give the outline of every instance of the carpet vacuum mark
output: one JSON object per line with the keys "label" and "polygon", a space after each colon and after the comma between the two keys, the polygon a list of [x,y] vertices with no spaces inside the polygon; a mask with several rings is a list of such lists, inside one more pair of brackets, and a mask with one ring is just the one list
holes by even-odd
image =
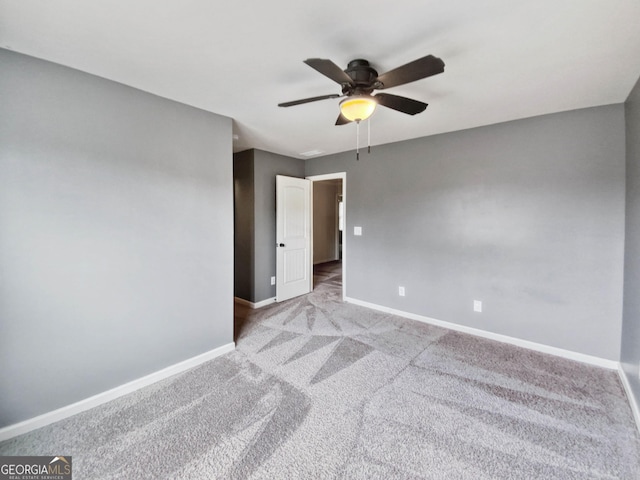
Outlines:
{"label": "carpet vacuum mark", "polygon": [[253,311],[240,309],[236,319],[237,351],[102,406],[0,444],[0,455],[73,455],[75,479],[165,478],[178,479],[323,479],[640,479],[640,442],[622,386],[614,372],[408,320],[341,302],[340,276],[338,272],[324,272],[313,294]]}

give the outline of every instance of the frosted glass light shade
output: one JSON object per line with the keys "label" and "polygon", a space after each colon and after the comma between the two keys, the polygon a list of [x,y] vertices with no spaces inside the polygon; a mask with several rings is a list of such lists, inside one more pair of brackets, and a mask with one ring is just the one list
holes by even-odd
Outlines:
{"label": "frosted glass light shade", "polygon": [[340,104],[340,109],[343,116],[349,120],[358,122],[367,119],[374,113],[377,103],[371,96],[352,96],[343,100]]}

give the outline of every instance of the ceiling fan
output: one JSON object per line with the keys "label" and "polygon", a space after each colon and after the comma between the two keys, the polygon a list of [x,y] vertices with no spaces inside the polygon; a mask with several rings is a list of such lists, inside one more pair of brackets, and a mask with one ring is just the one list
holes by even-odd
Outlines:
{"label": "ceiling fan", "polygon": [[373,113],[378,104],[410,115],[414,115],[423,112],[428,104],[412,99],[386,93],[371,94],[376,90],[382,90],[416,81],[443,72],[445,64],[441,59],[432,55],[428,55],[380,75],[365,59],[356,59],[349,62],[345,71],[329,59],[311,58],[303,62],[340,85],[342,90],[342,94],[332,94],[313,97],[277,104],[281,107],[288,107],[321,100],[345,97],[340,103],[341,112],[335,125],[343,125],[354,121],[358,123],[367,118]]}

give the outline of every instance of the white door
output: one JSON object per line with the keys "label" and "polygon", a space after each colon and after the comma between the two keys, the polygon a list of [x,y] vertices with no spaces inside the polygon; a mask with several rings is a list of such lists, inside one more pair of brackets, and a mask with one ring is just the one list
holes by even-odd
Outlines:
{"label": "white door", "polygon": [[277,262],[276,271],[276,301],[280,302],[294,297],[308,293],[312,290],[311,221],[311,184],[309,180],[277,175],[276,180],[276,258]]}

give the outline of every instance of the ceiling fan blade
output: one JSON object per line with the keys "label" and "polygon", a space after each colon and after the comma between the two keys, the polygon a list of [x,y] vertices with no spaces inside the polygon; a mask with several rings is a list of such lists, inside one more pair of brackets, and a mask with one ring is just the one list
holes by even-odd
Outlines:
{"label": "ceiling fan blade", "polygon": [[439,58],[432,55],[428,55],[404,65],[378,76],[377,80],[382,83],[384,89],[406,84],[412,82],[434,75],[444,72],[444,62]]}
{"label": "ceiling fan blade", "polygon": [[350,121],[352,120],[348,120],[341,112],[337,119],[335,124],[336,126],[345,125],[352,122]]}
{"label": "ceiling fan blade", "polygon": [[327,95],[312,97],[278,104],[279,107],[288,107],[302,104],[327,99],[338,98],[342,95],[336,94]]}
{"label": "ceiling fan blade", "polygon": [[415,115],[422,112],[427,108],[428,104],[419,101],[404,97],[385,93],[378,93],[373,97],[377,100],[378,104],[410,115]]}
{"label": "ceiling fan blade", "polygon": [[345,84],[350,85],[354,85],[352,78],[348,75],[338,66],[329,59],[311,58],[303,61],[308,65],[337,83],[343,85]]}

